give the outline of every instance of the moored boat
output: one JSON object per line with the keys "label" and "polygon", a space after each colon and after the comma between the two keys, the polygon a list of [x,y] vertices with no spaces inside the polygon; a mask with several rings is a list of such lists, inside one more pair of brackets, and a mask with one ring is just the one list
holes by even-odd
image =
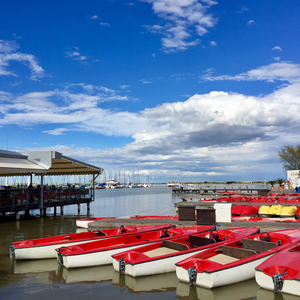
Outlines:
{"label": "moored boat", "polygon": [[127,235],[128,236],[119,236],[107,239],[66,247],[61,247],[56,249],[58,262],[63,266],[67,268],[85,267],[108,264],[112,263],[111,255],[112,255],[125,250],[129,250],[142,245],[158,242],[162,240],[178,236],[193,234],[197,232],[212,230],[213,226],[197,226],[178,228],[174,228],[175,226],[163,225],[162,229],[158,230]]}
{"label": "moored boat", "polygon": [[122,226],[119,228],[115,228],[84,232],[79,233],[67,234],[56,236],[33,239],[29,240],[25,240],[13,242],[10,249],[16,260],[35,259],[56,258],[56,253],[55,249],[63,246],[68,247],[76,244],[85,243],[91,241],[101,240],[117,236],[123,235],[127,235],[133,233],[137,233],[145,231],[157,230],[161,230],[163,227],[163,225],[148,225],[144,226],[130,226],[126,227]]}
{"label": "moored boat", "polygon": [[215,230],[208,233],[198,233],[188,236],[184,236],[141,247],[131,250],[112,255],[114,269],[120,273],[127,274],[136,277],[163,273],[174,272],[175,270],[175,263],[197,253],[209,248],[215,247],[217,244],[219,245],[229,240],[249,236],[258,233],[259,229],[255,227],[246,227],[244,228],[236,228],[220,230]]}
{"label": "moored boat", "polygon": [[220,246],[214,247],[199,253],[186,259],[176,263],[176,274],[180,280],[204,287],[209,288],[231,284],[249,279],[255,277],[255,267],[276,253],[284,249],[293,243],[300,240],[300,229],[286,229],[258,234],[250,237],[239,239],[241,240],[226,243]]}
{"label": "moored boat", "polygon": [[300,241],[295,243],[294,243],[289,247],[283,250],[266,260],[255,268],[255,278],[258,284],[262,287],[266,289],[274,291],[274,293],[280,292],[300,296]]}

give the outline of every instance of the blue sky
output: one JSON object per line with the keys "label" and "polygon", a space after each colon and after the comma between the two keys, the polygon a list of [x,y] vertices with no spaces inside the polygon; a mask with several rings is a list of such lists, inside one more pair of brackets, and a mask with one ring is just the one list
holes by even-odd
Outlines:
{"label": "blue sky", "polygon": [[104,168],[106,174],[139,172],[140,178],[154,178],[154,182],[173,180],[186,181],[269,180],[287,176],[277,156],[282,145],[298,145],[300,120],[300,40],[299,1],[285,1],[271,0],[259,1],[167,0],[115,1],[98,0],[80,1],[20,1],[12,0],[0,2],[0,135],[0,149],[19,151],[53,150]]}

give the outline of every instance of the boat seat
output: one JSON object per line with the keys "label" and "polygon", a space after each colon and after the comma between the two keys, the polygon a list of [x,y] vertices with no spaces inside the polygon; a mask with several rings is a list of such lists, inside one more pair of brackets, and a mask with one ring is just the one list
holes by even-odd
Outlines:
{"label": "boat seat", "polygon": [[239,248],[227,246],[221,246],[215,251],[220,252],[225,255],[239,259],[241,259],[257,254],[254,250]]}
{"label": "boat seat", "polygon": [[162,246],[168,248],[173,249],[179,251],[183,251],[189,249],[187,245],[180,243],[175,242],[166,240],[164,240]]}
{"label": "boat seat", "polygon": [[241,239],[242,245],[241,247],[245,249],[253,250],[258,253],[273,249],[274,248],[278,246],[278,244],[271,242],[262,241],[258,240],[246,239]]}
{"label": "boat seat", "polygon": [[203,246],[208,245],[215,243],[216,243],[215,239],[202,237],[200,236],[196,236],[190,235],[189,238],[190,248],[194,248]]}

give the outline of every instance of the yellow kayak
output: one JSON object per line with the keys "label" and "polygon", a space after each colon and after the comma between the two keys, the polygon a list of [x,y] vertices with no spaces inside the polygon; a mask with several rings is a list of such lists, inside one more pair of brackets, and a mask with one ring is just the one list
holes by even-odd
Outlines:
{"label": "yellow kayak", "polygon": [[272,205],[269,211],[269,214],[273,216],[281,216],[281,211],[283,206],[281,205]]}
{"label": "yellow kayak", "polygon": [[270,211],[271,207],[269,206],[261,206],[259,210],[258,215],[262,217],[269,217],[270,215]]}
{"label": "yellow kayak", "polygon": [[282,207],[280,215],[282,217],[286,217],[295,216],[297,209],[297,207],[295,206],[285,206],[283,207]]}

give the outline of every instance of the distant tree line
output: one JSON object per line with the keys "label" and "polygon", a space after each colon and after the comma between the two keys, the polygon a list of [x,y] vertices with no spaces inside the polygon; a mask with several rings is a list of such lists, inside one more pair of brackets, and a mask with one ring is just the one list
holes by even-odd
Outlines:
{"label": "distant tree line", "polygon": [[285,170],[300,170],[300,145],[296,145],[298,146],[283,146],[283,147],[278,153],[279,156]]}

